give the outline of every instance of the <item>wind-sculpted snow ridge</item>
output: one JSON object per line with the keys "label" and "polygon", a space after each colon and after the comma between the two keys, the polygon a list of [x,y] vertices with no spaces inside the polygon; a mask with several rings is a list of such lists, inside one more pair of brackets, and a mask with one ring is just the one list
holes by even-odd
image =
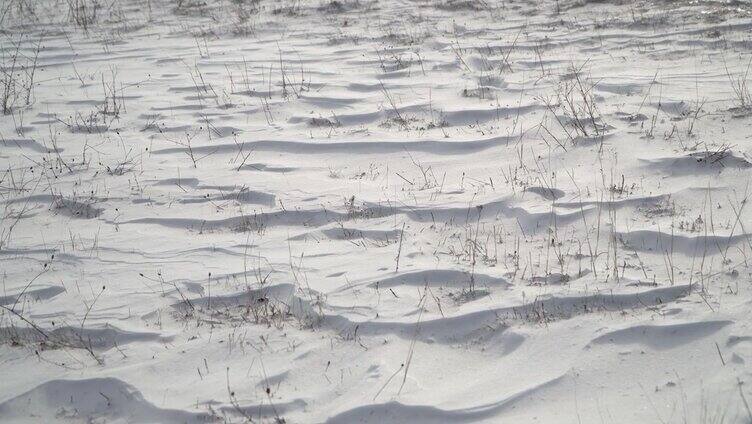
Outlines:
{"label": "wind-sculpted snow ridge", "polygon": [[0,422],[235,423],[476,423],[749,423],[752,419],[752,317],[752,214],[750,210],[752,95],[752,5],[749,1],[419,0],[11,0],[0,7]]}

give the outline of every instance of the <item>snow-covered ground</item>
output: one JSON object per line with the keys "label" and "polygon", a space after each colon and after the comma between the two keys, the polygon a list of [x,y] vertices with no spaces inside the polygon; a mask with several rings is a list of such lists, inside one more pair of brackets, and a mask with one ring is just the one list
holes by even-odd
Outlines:
{"label": "snow-covered ground", "polygon": [[429,0],[1,0],[0,9],[2,77],[0,89],[0,422],[263,422],[738,423],[752,420],[752,211],[748,204],[752,167],[752,5],[749,1]]}

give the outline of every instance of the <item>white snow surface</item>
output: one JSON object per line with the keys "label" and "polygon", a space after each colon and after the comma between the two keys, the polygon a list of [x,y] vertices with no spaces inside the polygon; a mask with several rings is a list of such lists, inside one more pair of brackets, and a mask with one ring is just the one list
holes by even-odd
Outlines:
{"label": "white snow surface", "polygon": [[749,1],[431,0],[3,0],[0,4],[0,107],[0,422],[7,423],[71,422],[76,423],[364,423],[750,423],[752,396],[752,212],[748,203],[752,170],[752,5]]}

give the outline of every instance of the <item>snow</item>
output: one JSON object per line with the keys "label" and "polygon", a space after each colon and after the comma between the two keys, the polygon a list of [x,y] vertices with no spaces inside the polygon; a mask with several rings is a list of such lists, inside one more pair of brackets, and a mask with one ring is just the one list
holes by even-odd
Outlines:
{"label": "snow", "polygon": [[676,1],[242,0],[8,1],[1,4],[0,149],[0,422],[188,423],[217,422],[445,423],[452,422],[631,423],[748,423],[752,418],[751,328],[752,216],[747,207],[752,163],[752,99],[750,89],[752,2]]}

